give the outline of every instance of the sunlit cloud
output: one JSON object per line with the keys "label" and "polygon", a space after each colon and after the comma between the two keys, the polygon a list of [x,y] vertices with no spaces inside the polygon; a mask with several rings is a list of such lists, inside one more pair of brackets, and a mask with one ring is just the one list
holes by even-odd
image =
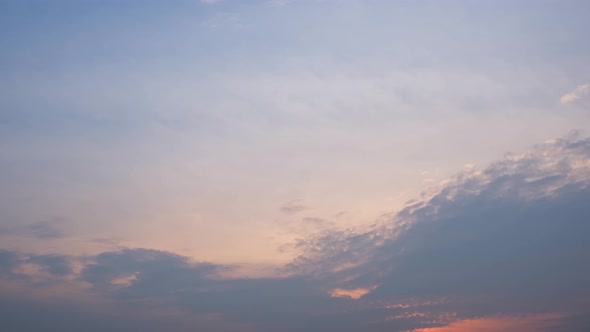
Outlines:
{"label": "sunlit cloud", "polygon": [[344,289],[336,288],[331,291],[330,294],[333,297],[349,297],[353,299],[358,299],[370,292],[371,289],[367,288],[348,289]]}
{"label": "sunlit cloud", "polygon": [[483,332],[495,332],[499,331],[508,332],[520,332],[555,331],[559,330],[559,320],[568,316],[557,312],[552,314],[529,315],[514,317],[495,317],[461,320],[446,326],[413,330],[416,332],[470,332],[474,331]]}
{"label": "sunlit cloud", "polygon": [[122,286],[127,287],[137,280],[137,273],[133,273],[125,276],[117,277],[111,280],[110,283],[114,285]]}
{"label": "sunlit cloud", "polygon": [[581,84],[583,85],[578,85],[574,90],[564,95],[560,98],[560,102],[563,104],[567,104],[571,103],[588,95],[590,91],[590,84]]}

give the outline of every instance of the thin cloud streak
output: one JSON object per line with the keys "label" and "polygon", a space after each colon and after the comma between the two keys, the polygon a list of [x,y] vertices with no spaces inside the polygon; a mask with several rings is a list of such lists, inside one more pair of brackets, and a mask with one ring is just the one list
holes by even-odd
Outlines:
{"label": "thin cloud streak", "polygon": [[574,90],[564,95],[560,98],[560,102],[563,104],[569,104],[588,95],[590,92],[590,84],[581,84],[583,85],[578,85]]}

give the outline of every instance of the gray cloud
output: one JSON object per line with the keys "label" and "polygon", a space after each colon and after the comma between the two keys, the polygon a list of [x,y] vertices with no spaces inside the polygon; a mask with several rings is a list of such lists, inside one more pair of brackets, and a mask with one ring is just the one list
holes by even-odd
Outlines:
{"label": "gray cloud", "polygon": [[[91,284],[95,293],[124,301],[151,300],[203,314],[223,313],[230,321],[251,323],[264,328],[282,328],[299,325],[303,328],[314,328],[304,322],[307,316],[318,310],[330,310],[330,306],[334,301],[323,288],[310,279],[302,276],[284,278],[236,279],[222,279],[219,275],[219,271],[232,267],[203,263],[194,263],[185,257],[166,252],[143,249],[124,249],[126,250],[102,253],[91,260],[95,261],[86,266],[80,275],[80,279]],[[133,275],[128,284],[122,285],[113,283],[113,281]]]}
{"label": "gray cloud", "polygon": [[12,268],[13,268],[18,265],[21,260],[21,258],[19,254],[11,251],[0,249],[0,274],[2,275],[6,275],[11,273]]}
{"label": "gray cloud", "polygon": [[438,303],[443,299],[445,312],[458,312],[456,319],[501,315],[514,315],[565,311],[582,316],[580,303],[587,303],[590,298],[588,287],[590,268],[583,262],[590,261],[590,244],[585,237],[590,231],[590,208],[587,201],[590,196],[590,139],[580,140],[572,137],[548,142],[523,155],[510,155],[482,170],[472,170],[461,173],[443,185],[425,192],[422,199],[407,207],[388,223],[364,233],[331,233],[302,243],[304,254],[290,266],[301,271],[312,271],[324,278],[334,278],[333,268],[348,262],[350,268],[338,272],[339,280],[346,280],[348,288],[378,286],[362,299],[366,301],[402,303],[417,300],[437,305],[423,309],[427,313],[436,313],[441,307]]}
{"label": "gray cloud", "polygon": [[64,276],[72,274],[73,272],[71,259],[69,257],[60,255],[36,255],[31,257],[26,261],[28,262],[40,265],[44,269],[51,274],[60,276]]}
{"label": "gray cloud", "polygon": [[[186,257],[162,251],[143,249],[125,249],[121,251],[105,252],[93,258],[93,262],[86,266],[80,275],[81,280],[90,283],[97,292],[113,292],[127,298],[167,296],[184,289],[199,289],[210,276],[215,276],[218,271],[226,267],[205,263],[193,263]],[[120,287],[116,284],[116,280],[132,277],[127,287]]]}
{"label": "gray cloud", "polygon": [[[73,274],[72,264],[73,258],[68,256],[60,255],[43,255],[25,254],[8,250],[0,249],[0,276],[9,280],[19,280],[28,285],[35,285],[40,282],[34,276],[23,272],[18,269],[29,264],[31,264],[37,267],[42,271],[53,277],[61,278]],[[45,284],[46,280],[42,280],[40,284]]]}
{"label": "gray cloud", "polygon": [[110,331],[117,332],[140,331],[154,332],[165,331],[185,332],[202,331],[220,332],[239,331],[254,331],[247,326],[226,324],[215,317],[207,317],[183,314],[183,312],[147,310],[143,307],[139,308],[115,302],[100,302],[96,303],[77,300],[51,300],[27,297],[20,294],[9,294],[3,293],[0,299],[0,327],[3,331],[20,332],[43,331],[47,330],[56,331],[78,331],[99,332]]}

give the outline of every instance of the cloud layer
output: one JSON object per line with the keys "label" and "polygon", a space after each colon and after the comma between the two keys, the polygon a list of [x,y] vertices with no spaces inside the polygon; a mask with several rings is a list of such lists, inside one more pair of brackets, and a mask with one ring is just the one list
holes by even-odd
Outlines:
{"label": "cloud layer", "polygon": [[[586,240],[590,230],[590,140],[573,136],[544,143],[521,155],[510,154],[482,170],[469,169],[426,191],[395,216],[386,216],[366,230],[324,230],[320,235],[299,241],[300,256],[284,269],[290,274],[279,278],[224,279],[223,272],[233,267],[209,263],[201,263],[173,253],[146,249],[124,249],[87,257],[71,257],[55,255],[31,255],[5,250],[0,251],[1,291],[16,304],[10,311],[16,313],[8,320],[12,331],[31,331],[36,328],[22,316],[28,311],[38,314],[45,306],[39,296],[25,297],[14,294],[10,289],[54,289],[78,285],[88,297],[69,299],[93,308],[81,320],[105,320],[110,329],[138,328],[140,324],[115,315],[109,306],[116,305],[118,311],[137,315],[147,322],[146,312],[158,312],[167,328],[183,331],[199,325],[209,330],[230,331],[453,331],[498,326],[506,330],[517,328],[522,331],[581,331],[588,327],[589,279],[590,243]],[[72,308],[65,305],[38,317],[40,324],[71,328],[81,323],[62,316]],[[290,201],[287,207],[300,206]]]}

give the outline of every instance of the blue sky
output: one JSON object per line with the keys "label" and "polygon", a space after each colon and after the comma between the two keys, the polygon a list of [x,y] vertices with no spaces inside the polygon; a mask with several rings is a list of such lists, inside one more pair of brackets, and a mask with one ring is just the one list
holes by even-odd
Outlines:
{"label": "blue sky", "polygon": [[[6,1],[0,2],[0,263],[1,291],[15,303],[14,312],[30,312],[69,330],[110,316],[103,329],[144,329],[129,317],[145,317],[148,308],[156,305],[160,323],[180,332],[197,327],[223,331],[308,331],[343,328],[367,331],[461,331],[465,329],[584,330],[588,293],[572,299],[562,283],[584,288],[579,266],[589,252],[579,235],[588,229],[584,200],[590,175],[586,134],[590,126],[589,5],[587,1],[334,1],[323,0],[259,1]],[[548,274],[538,262],[548,255],[564,274],[542,278],[518,295],[507,292],[538,273]],[[32,293],[38,287],[48,294],[63,290],[61,311],[41,316],[45,301],[56,300]],[[71,322],[62,317],[79,305],[88,306],[88,317]],[[14,317],[10,324],[15,331],[33,331],[36,327]],[[485,277],[490,263],[500,266],[495,282]],[[534,303],[554,296],[556,305],[541,307]],[[122,316],[105,309],[108,303],[121,308]],[[425,277],[429,273],[447,277],[444,283]],[[348,323],[341,310],[353,313],[355,324]],[[152,283],[170,285],[151,294]],[[508,243],[506,251],[494,250],[495,243]],[[500,310],[501,301],[514,304]],[[386,306],[402,312],[387,313]]]}

